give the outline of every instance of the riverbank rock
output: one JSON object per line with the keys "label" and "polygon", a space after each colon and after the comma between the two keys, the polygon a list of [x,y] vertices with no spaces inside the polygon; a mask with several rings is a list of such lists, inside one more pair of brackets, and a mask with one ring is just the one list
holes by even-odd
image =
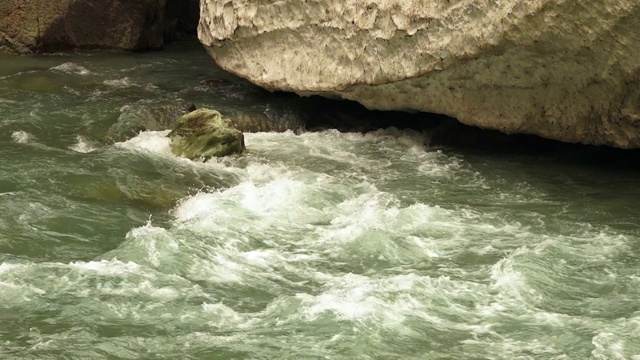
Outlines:
{"label": "riverbank rock", "polygon": [[138,0],[134,1],[114,0],[65,0],[47,1],[13,0],[0,2],[0,50],[16,53],[49,52],[81,48],[109,48],[135,50],[157,49],[162,47],[166,40],[172,40],[178,31],[193,32],[193,18],[199,15],[197,0]]}
{"label": "riverbank rock", "polygon": [[185,115],[184,115],[177,120],[174,128],[167,136],[171,139],[171,149],[174,154],[178,156],[182,156],[192,160],[201,159],[207,159],[213,157],[221,157],[233,154],[240,154],[245,150],[244,137],[241,131],[237,130],[231,120],[222,116],[218,111],[202,108]]}
{"label": "riverbank rock", "polygon": [[526,133],[563,141],[631,148],[640,147],[640,34],[640,2],[633,0],[603,0],[588,2],[573,0],[438,1],[370,0],[318,1],[202,0],[199,37],[217,63],[223,68],[269,90],[291,91],[303,95],[315,94],[358,101],[371,109],[433,112],[454,117],[463,123],[510,133]]}

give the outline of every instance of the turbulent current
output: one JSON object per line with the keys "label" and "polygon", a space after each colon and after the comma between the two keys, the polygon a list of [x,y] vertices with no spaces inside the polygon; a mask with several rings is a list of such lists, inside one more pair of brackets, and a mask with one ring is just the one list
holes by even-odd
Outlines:
{"label": "turbulent current", "polygon": [[[143,131],[120,141],[102,141],[112,125],[130,114],[181,100],[201,106],[261,116],[290,116],[279,104],[270,103],[265,95],[218,71],[201,48],[182,44],[156,54],[99,53],[0,58],[0,359],[640,359],[640,174],[635,167],[589,164],[582,155],[548,152],[514,154],[429,146],[429,133],[391,128],[364,133],[329,131],[246,133],[247,154],[201,163],[172,156],[165,131]],[[202,86],[200,80],[223,79],[217,86]]]}

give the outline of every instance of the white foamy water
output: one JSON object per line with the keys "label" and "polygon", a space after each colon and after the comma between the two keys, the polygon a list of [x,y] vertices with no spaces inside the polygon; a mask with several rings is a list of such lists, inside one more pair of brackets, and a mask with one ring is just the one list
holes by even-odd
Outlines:
{"label": "white foamy water", "polygon": [[[445,154],[419,151],[421,140],[414,135],[391,131],[365,135],[329,132],[315,134],[247,134],[248,155],[192,165],[213,170],[223,168],[240,176],[240,182],[227,188],[201,192],[184,199],[172,211],[174,226],[164,231],[149,225],[131,231],[126,250],[146,255],[148,265],[158,269],[173,269],[181,276],[195,281],[232,287],[240,294],[253,291],[264,294],[252,300],[265,305],[242,316],[224,309],[225,326],[249,330],[269,326],[276,317],[278,324],[350,323],[322,346],[353,341],[355,334],[366,337],[380,331],[411,338],[448,336],[463,339],[457,345],[442,343],[441,353],[461,354],[488,348],[500,358],[511,358],[523,351],[532,351],[544,356],[559,356],[563,351],[551,344],[556,336],[553,331],[546,337],[515,338],[500,329],[524,321],[561,329],[572,322],[572,318],[537,308],[544,296],[529,280],[536,275],[518,267],[520,257],[528,258],[535,253],[521,246],[536,240],[536,233],[516,222],[506,222],[493,215],[466,209],[449,209],[434,203],[405,203],[394,195],[378,188],[395,178],[394,163],[388,159],[361,158],[358,149],[363,146],[380,146],[385,154],[399,154],[423,180],[459,177],[484,190],[488,183],[469,170],[456,158],[447,159]],[[138,137],[120,145],[169,157],[165,133],[142,133]],[[463,269],[456,265],[460,256],[494,258],[493,262],[475,264]],[[304,164],[295,160],[298,153],[311,154]],[[373,168],[387,169],[375,174],[369,172]],[[283,289],[291,289],[290,295],[282,295]],[[330,168],[351,170],[336,173]],[[622,244],[614,241],[612,251]],[[402,353],[402,347],[389,350]]]}
{"label": "white foamy water", "polygon": [[117,261],[104,261],[84,262],[80,262],[72,263],[69,265],[71,268],[89,271],[94,272],[100,275],[125,275],[129,273],[134,273],[138,272],[140,268],[137,264],[132,262],[124,263]]}
{"label": "white foamy water", "polygon": [[112,79],[103,81],[103,84],[111,87],[120,88],[127,88],[135,85],[133,83],[128,77],[123,77],[125,78],[116,79]]}
{"label": "white foamy water", "polygon": [[146,132],[141,132],[138,136],[123,142],[117,143],[116,146],[137,150],[142,150],[167,156],[172,156],[170,145],[170,139],[165,136],[171,131],[150,131]]}
{"label": "white foamy water", "polygon": [[26,144],[32,141],[34,136],[24,131],[14,131],[11,136],[13,141],[20,144]]}
{"label": "white foamy water", "polygon": [[[606,301],[615,301],[626,315],[634,312],[639,278],[611,266],[628,253],[630,238],[610,229],[546,215],[553,205],[520,216],[493,204],[503,198],[506,206],[513,206],[513,199],[535,199],[541,191],[521,183],[502,190],[505,196],[495,196],[496,180],[472,168],[461,156],[425,149],[420,134],[392,129],[369,134],[343,134],[333,131],[304,134],[246,134],[247,154],[197,162],[172,156],[166,132],[145,132],[115,146],[153,162],[155,168],[168,168],[162,176],[184,176],[175,171],[225,177],[221,185],[202,188],[178,200],[163,221],[154,220],[129,230],[123,242],[97,259],[67,263],[0,263],[0,299],[20,314],[36,307],[56,312],[57,322],[82,325],[88,333],[40,334],[35,343],[44,350],[102,341],[136,349],[152,349],[153,354],[176,355],[202,348],[232,358],[398,358],[593,359],[632,358],[640,351],[637,344],[638,317],[613,314]],[[115,324],[126,325],[107,341],[99,334]],[[479,204],[463,201],[473,193]],[[547,231],[548,222],[561,230]]]}
{"label": "white foamy water", "polygon": [[94,151],[98,149],[97,145],[93,143],[89,140],[82,136],[79,135],[76,137],[77,141],[76,143],[69,147],[70,150],[81,153],[89,153]]}
{"label": "white foamy water", "polygon": [[90,71],[86,68],[78,64],[72,62],[68,62],[51,68],[51,70],[52,70],[64,73],[71,74],[83,75],[83,76],[91,74],[91,71]]}

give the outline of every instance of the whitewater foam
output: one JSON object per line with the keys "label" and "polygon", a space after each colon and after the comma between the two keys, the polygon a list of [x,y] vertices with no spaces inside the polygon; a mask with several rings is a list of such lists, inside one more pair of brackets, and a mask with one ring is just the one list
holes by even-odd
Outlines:
{"label": "whitewater foam", "polygon": [[69,147],[70,150],[81,153],[90,153],[96,150],[97,150],[97,145],[93,143],[84,137],[80,135],[79,134],[76,138],[76,143],[70,146]]}
{"label": "whitewater foam", "polygon": [[51,68],[49,69],[52,70],[64,73],[71,74],[81,75],[85,76],[91,74],[91,71],[90,71],[86,68],[82,66],[72,62],[68,62]]}
{"label": "whitewater foam", "polygon": [[127,77],[123,77],[125,78],[107,80],[103,81],[103,84],[114,88],[128,88],[136,85]]}
{"label": "whitewater foam", "polygon": [[103,276],[113,276],[140,272],[140,267],[138,264],[131,262],[124,263],[120,261],[114,260],[107,261],[108,260],[84,262],[75,262],[69,264],[70,268],[94,272]]}
{"label": "whitewater foam", "polygon": [[[237,346],[253,336],[237,334],[239,329],[246,333],[329,326],[336,331],[317,345],[320,352],[337,345],[348,348],[354,340],[366,338],[369,346],[376,346],[373,339],[421,339],[438,345],[441,338],[456,339],[447,350],[460,355],[477,350],[480,357],[492,353],[497,358],[515,358],[525,353],[546,358],[562,355],[562,348],[550,340],[569,326],[578,326],[583,333],[593,329],[614,335],[594,337],[594,359],[630,353],[634,348],[609,329],[631,329],[633,325],[620,323],[612,325],[543,308],[548,282],[561,282],[562,269],[574,263],[557,263],[559,275],[541,282],[536,272],[557,271],[538,258],[554,259],[554,253],[574,251],[575,262],[589,259],[598,262],[621,253],[630,238],[586,226],[581,234],[549,237],[533,225],[523,225],[493,208],[445,202],[434,193],[398,193],[388,189],[393,182],[452,179],[458,175],[465,184],[450,184],[449,190],[482,189],[489,183],[459,159],[439,152],[424,152],[421,135],[407,135],[395,130],[366,135],[329,132],[298,135],[261,133],[247,135],[248,154],[200,163],[172,156],[165,132],[145,132],[116,146],[160,155],[162,161],[179,162],[192,172],[233,175],[232,180],[217,188],[205,188],[177,202],[163,228],[150,223],[130,230],[121,246],[96,261],[69,265],[71,282],[79,286],[88,283],[84,274],[100,284],[99,290],[90,290],[87,296],[121,296],[150,302],[144,307],[120,301],[102,315],[109,319],[169,319],[179,326],[234,333],[216,340]],[[515,324],[524,324],[528,329],[513,331]],[[595,256],[600,245],[605,255]],[[201,338],[193,333],[189,342]],[[530,334],[546,334],[533,339]],[[186,307],[171,307],[174,302]],[[161,310],[168,306],[173,313]]]}
{"label": "whitewater foam", "polygon": [[7,273],[17,269],[19,269],[24,267],[25,266],[20,264],[4,263],[0,263],[0,274],[5,273]]}
{"label": "whitewater foam", "polygon": [[124,148],[136,150],[143,150],[154,153],[173,157],[170,146],[170,139],[165,136],[171,131],[145,131],[141,132],[135,137],[123,142],[116,143],[115,145]]}
{"label": "whitewater foam", "polygon": [[11,136],[13,141],[20,144],[27,144],[34,140],[34,136],[24,131],[14,131]]}
{"label": "whitewater foam", "polygon": [[595,348],[591,354],[594,359],[610,360],[617,359],[622,360],[626,359],[624,346],[624,342],[619,339],[613,333],[601,332],[592,338],[592,343]]}
{"label": "whitewater foam", "polygon": [[227,325],[238,324],[247,320],[243,316],[227,306],[221,303],[210,303],[204,302],[202,305],[202,310],[205,314],[211,323],[218,327],[221,327]]}

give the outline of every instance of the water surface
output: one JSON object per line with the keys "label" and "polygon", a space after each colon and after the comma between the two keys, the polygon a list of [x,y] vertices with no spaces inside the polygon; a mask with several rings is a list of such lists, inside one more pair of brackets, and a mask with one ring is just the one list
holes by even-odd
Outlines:
{"label": "water surface", "polygon": [[[429,133],[390,128],[364,134],[329,130],[310,133],[246,133],[247,155],[202,163],[173,157],[163,131],[148,131],[112,145],[101,141],[109,128],[130,108],[145,109],[179,100],[216,108],[260,114],[274,112],[261,93],[216,69],[204,50],[184,43],[161,53],[106,53],[0,58],[0,359],[117,359],[640,359],[640,175],[633,166],[597,166],[562,153],[532,151],[515,154],[430,146]],[[218,89],[198,85],[205,79],[226,79]]]}

